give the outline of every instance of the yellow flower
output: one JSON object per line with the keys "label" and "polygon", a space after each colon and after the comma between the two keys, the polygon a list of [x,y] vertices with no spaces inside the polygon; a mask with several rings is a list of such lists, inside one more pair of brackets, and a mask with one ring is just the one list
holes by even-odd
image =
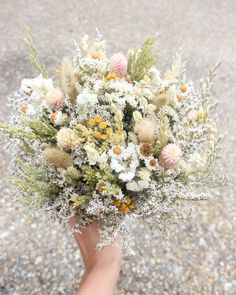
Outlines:
{"label": "yellow flower", "polygon": [[115,200],[113,200],[113,204],[117,207],[122,211],[125,213],[127,213],[131,210],[135,208],[135,205],[129,196],[125,196],[125,201]]}
{"label": "yellow flower", "polygon": [[102,135],[101,134],[100,132],[95,132],[94,136],[96,137],[94,138],[100,139]]}
{"label": "yellow flower", "polygon": [[119,78],[115,72],[111,72],[113,73],[108,73],[105,79],[106,79],[106,81],[112,80],[113,79],[118,80]]}
{"label": "yellow flower", "polygon": [[113,204],[118,207],[121,205],[121,201],[117,200],[115,200],[114,199]]}
{"label": "yellow flower", "polygon": [[51,114],[50,119],[50,121],[53,125],[55,123],[58,112],[55,112]]}
{"label": "yellow flower", "polygon": [[130,209],[134,209],[135,208],[135,204],[132,202],[129,206]]}
{"label": "yellow flower", "polygon": [[114,147],[113,150],[114,154],[119,155],[122,153],[122,148],[118,146]]}
{"label": "yellow flower", "polygon": [[102,122],[99,123],[99,128],[102,129],[106,128],[107,126],[107,122],[102,121]]}
{"label": "yellow flower", "polygon": [[129,211],[129,207],[126,207],[128,206],[124,203],[122,203],[120,207],[123,212],[128,213]]}
{"label": "yellow flower", "polygon": [[21,108],[21,112],[26,113],[28,107],[26,106],[28,105],[23,105]]}
{"label": "yellow flower", "polygon": [[126,200],[126,202],[128,205],[131,204],[132,201],[129,196],[125,196]]}
{"label": "yellow flower", "polygon": [[96,122],[94,118],[91,118],[88,123],[90,127],[93,127],[94,126]]}
{"label": "yellow flower", "polygon": [[184,85],[180,85],[179,88],[184,94],[187,90],[187,86],[183,84]]}
{"label": "yellow flower", "polygon": [[122,130],[116,130],[115,134],[116,133],[118,135],[122,135],[123,131],[122,133]]}
{"label": "yellow flower", "polygon": [[183,93],[182,95],[181,93],[177,95],[177,98],[179,102],[182,102],[184,95],[183,97]]}
{"label": "yellow flower", "polygon": [[107,128],[106,131],[107,135],[111,135],[112,131],[113,131],[112,128]]}
{"label": "yellow flower", "polygon": [[101,139],[106,140],[107,139],[107,135],[106,134],[102,134],[101,137]]}
{"label": "yellow flower", "polygon": [[99,116],[95,116],[94,120],[96,120],[94,121],[98,123],[102,122],[102,118]]}

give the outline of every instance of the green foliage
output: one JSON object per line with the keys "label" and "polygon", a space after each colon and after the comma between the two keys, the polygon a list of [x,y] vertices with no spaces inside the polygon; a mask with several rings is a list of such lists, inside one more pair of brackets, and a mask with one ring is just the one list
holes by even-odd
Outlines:
{"label": "green foliage", "polygon": [[93,189],[96,185],[97,181],[98,182],[100,176],[100,172],[96,169],[93,169],[93,168],[89,166],[85,166],[83,170],[83,177],[85,180],[87,184],[90,188],[91,189]]}
{"label": "green foliage", "polygon": [[171,136],[171,133],[170,124],[169,120],[167,116],[163,116],[161,119],[159,128],[159,132],[158,139],[155,144],[154,150],[154,154],[159,154],[164,147],[168,142]]}
{"label": "green foliage", "polygon": [[128,63],[128,74],[134,79],[132,80],[138,81],[142,80],[146,74],[147,74],[151,67],[155,65],[156,61],[156,54],[154,54],[153,46],[155,41],[154,37],[148,37],[144,43],[141,48],[131,50],[129,54]]}
{"label": "green foliage", "polygon": [[40,118],[27,116],[28,115],[24,115],[22,118],[22,124],[26,127],[28,127],[32,130],[26,130],[22,127],[15,127],[11,126],[8,124],[4,123],[0,123],[0,131],[4,133],[10,137],[18,138],[22,140],[23,141],[28,139],[29,140],[36,140],[45,141],[49,140],[51,141],[55,141],[55,137],[57,132],[55,128],[49,124],[44,120]]}
{"label": "green foliage", "polygon": [[24,126],[29,127],[36,136],[43,141],[48,140],[55,141],[55,138],[57,131],[56,129],[40,117],[33,117],[25,115],[26,116],[23,116],[21,121]]}
{"label": "green foliage", "polygon": [[200,80],[200,86],[199,93],[199,97],[201,97],[203,105],[203,107],[207,107],[208,105],[208,108],[212,109],[213,112],[217,104],[210,105],[209,101],[212,94],[213,85],[213,81],[216,75],[216,71],[217,71],[221,64],[220,62],[213,67],[209,70],[209,74],[207,78],[205,79]]}
{"label": "green foliage", "polygon": [[0,123],[0,131],[1,131],[7,135],[11,137],[18,138],[22,140],[28,139],[29,140],[34,140],[38,139],[38,135],[31,131],[27,131],[22,128],[19,128],[13,127],[5,123]]}
{"label": "green foliage", "polygon": [[90,189],[93,190],[96,186],[97,182],[100,180],[112,182],[115,182],[115,176],[111,173],[108,172],[110,171],[105,172],[100,170],[96,168],[93,168],[89,166],[85,166],[83,170],[83,177],[85,180]]}
{"label": "green foliage", "polygon": [[193,164],[189,167],[184,165],[182,165],[181,169],[182,171],[178,178],[180,180],[186,185],[191,185],[196,187],[205,186],[211,187],[226,186],[228,183],[227,177],[219,173],[222,171],[216,171],[216,164],[220,157],[222,140],[223,139],[219,138],[214,140],[214,146],[209,149],[206,153],[202,153],[202,158],[205,161],[200,161],[197,163]]}
{"label": "green foliage", "polygon": [[19,168],[17,177],[12,180],[13,183],[25,197],[23,201],[28,204],[34,209],[38,208],[43,204],[45,200],[51,197],[59,192],[59,188],[54,184],[50,183],[50,179],[46,177],[44,172],[38,169],[31,163],[23,163],[20,159],[18,162]]}
{"label": "green foliage", "polygon": [[75,209],[79,207],[90,200],[91,198],[91,196],[85,195],[79,196],[81,195],[75,194],[73,196],[73,203],[72,208]]}
{"label": "green foliage", "polygon": [[42,74],[43,78],[48,78],[48,75],[45,66],[40,61],[38,51],[35,45],[32,37],[32,33],[30,29],[29,29],[26,36],[25,41],[28,47],[29,53],[29,61],[30,63],[36,71],[40,74]]}

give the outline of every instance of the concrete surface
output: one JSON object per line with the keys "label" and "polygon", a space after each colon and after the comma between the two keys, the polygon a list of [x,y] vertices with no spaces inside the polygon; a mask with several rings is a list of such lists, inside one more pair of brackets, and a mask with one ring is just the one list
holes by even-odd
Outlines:
{"label": "concrete surface", "polygon": [[[109,44],[109,52],[124,51],[141,43],[147,35],[159,32],[157,43],[160,50],[159,68],[166,66],[177,48],[183,47],[184,58],[188,61],[187,67],[190,79],[197,79],[207,73],[208,67],[220,60],[223,62],[215,82],[215,93],[220,102],[219,113],[219,127],[226,135],[223,155],[224,159],[222,164],[230,177],[230,185],[226,188],[216,191],[218,197],[196,205],[199,212],[195,219],[176,228],[167,241],[159,233],[151,234],[145,226],[131,225],[135,236],[134,247],[137,254],[124,259],[123,266],[118,288],[118,294],[149,294],[202,294],[236,294],[236,193],[235,189],[236,179],[236,171],[234,165],[236,158],[235,148],[236,144],[235,134],[236,126],[236,86],[235,82],[236,62],[235,54],[236,44],[235,0],[188,0],[171,1],[153,0],[145,1],[137,0],[121,1],[43,0],[0,0],[0,28],[1,32],[0,45],[0,96],[1,102],[0,121],[7,119],[9,112],[6,98],[18,87],[22,77],[32,77],[31,69],[27,62],[27,52],[23,39],[26,27],[31,27],[44,61],[52,73],[64,55],[73,55],[73,39],[79,39],[84,33],[93,34],[97,26]],[[43,217],[38,215],[35,219],[29,220],[26,215],[27,209],[14,203],[13,197],[7,196],[8,178],[6,154],[2,151],[0,159],[0,168],[2,189],[0,199],[0,269],[0,294],[25,295],[46,295],[63,294],[72,295],[78,283],[83,269],[79,252],[73,239],[68,230],[52,223],[45,224]]]}

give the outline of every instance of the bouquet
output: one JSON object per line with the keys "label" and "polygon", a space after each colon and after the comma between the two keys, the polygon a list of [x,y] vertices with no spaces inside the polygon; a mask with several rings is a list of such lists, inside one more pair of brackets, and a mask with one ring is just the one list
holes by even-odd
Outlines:
{"label": "bouquet", "polygon": [[165,230],[168,225],[189,216],[190,208],[187,201],[207,199],[208,194],[199,191],[198,186],[225,184],[225,178],[215,172],[216,162],[220,155],[220,145],[221,139],[218,135],[214,115],[216,104],[210,102],[212,83],[216,67],[210,71],[210,76],[200,82],[197,86],[191,81],[186,80],[185,65],[179,53],[175,54],[170,68],[162,74],[155,65],[158,58],[154,44],[154,37],[149,37],[140,48],[129,50],[127,54],[116,53],[110,57],[106,56],[105,43],[99,33],[91,42],[87,34],[82,38],[80,44],[75,43],[76,53],[72,63],[68,58],[64,58],[56,71],[56,76],[54,80],[48,76],[45,66],[40,62],[37,50],[30,34],[26,39],[29,48],[30,61],[39,74],[34,79],[23,79],[19,91],[9,100],[13,111],[8,124],[1,123],[0,130],[6,134],[5,142],[11,151],[11,159],[12,181],[19,191],[21,201],[33,210],[41,209],[47,212],[49,217],[65,223],[75,216],[77,221],[74,230],[79,230],[95,221],[99,223],[100,239],[98,248],[111,243],[119,233],[124,236],[123,243],[127,245],[129,218],[148,223],[151,228]]}

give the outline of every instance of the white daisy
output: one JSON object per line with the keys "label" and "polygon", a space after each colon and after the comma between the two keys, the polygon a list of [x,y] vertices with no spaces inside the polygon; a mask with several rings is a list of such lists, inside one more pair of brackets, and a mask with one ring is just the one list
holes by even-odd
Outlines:
{"label": "white daisy", "polygon": [[88,160],[90,165],[94,165],[96,164],[99,157],[100,157],[99,153],[95,148],[88,144],[87,144],[83,146],[85,147],[84,148],[87,153]]}
{"label": "white daisy", "polygon": [[93,94],[91,93],[86,89],[84,89],[82,93],[80,93],[77,97],[77,103],[78,107],[79,107],[85,104],[96,105],[94,104],[98,103],[98,98],[97,94]]}
{"label": "white daisy", "polygon": [[127,147],[126,148],[120,147],[114,147],[110,149],[108,153],[111,159],[111,161],[110,165],[112,169],[118,173],[119,173],[119,178],[124,181],[126,182],[131,180],[134,178],[136,169],[138,167],[139,163],[138,156],[136,151],[136,147],[133,143],[129,143]]}
{"label": "white daisy", "polygon": [[151,171],[152,171],[156,170],[159,165],[158,162],[159,161],[152,156],[149,157],[144,159],[146,167]]}
{"label": "white daisy", "polygon": [[136,181],[132,180],[134,181],[129,182],[126,184],[126,188],[130,191],[137,191],[135,192],[141,191],[145,189],[149,188],[150,184],[149,181],[140,180]]}
{"label": "white daisy", "polygon": [[21,85],[20,90],[25,93],[29,95],[30,95],[30,101],[34,102],[38,103],[37,102],[41,103],[43,98],[44,98],[48,91],[54,89],[53,83],[52,79],[45,79],[41,76],[43,75],[40,75],[33,79],[23,79]]}

